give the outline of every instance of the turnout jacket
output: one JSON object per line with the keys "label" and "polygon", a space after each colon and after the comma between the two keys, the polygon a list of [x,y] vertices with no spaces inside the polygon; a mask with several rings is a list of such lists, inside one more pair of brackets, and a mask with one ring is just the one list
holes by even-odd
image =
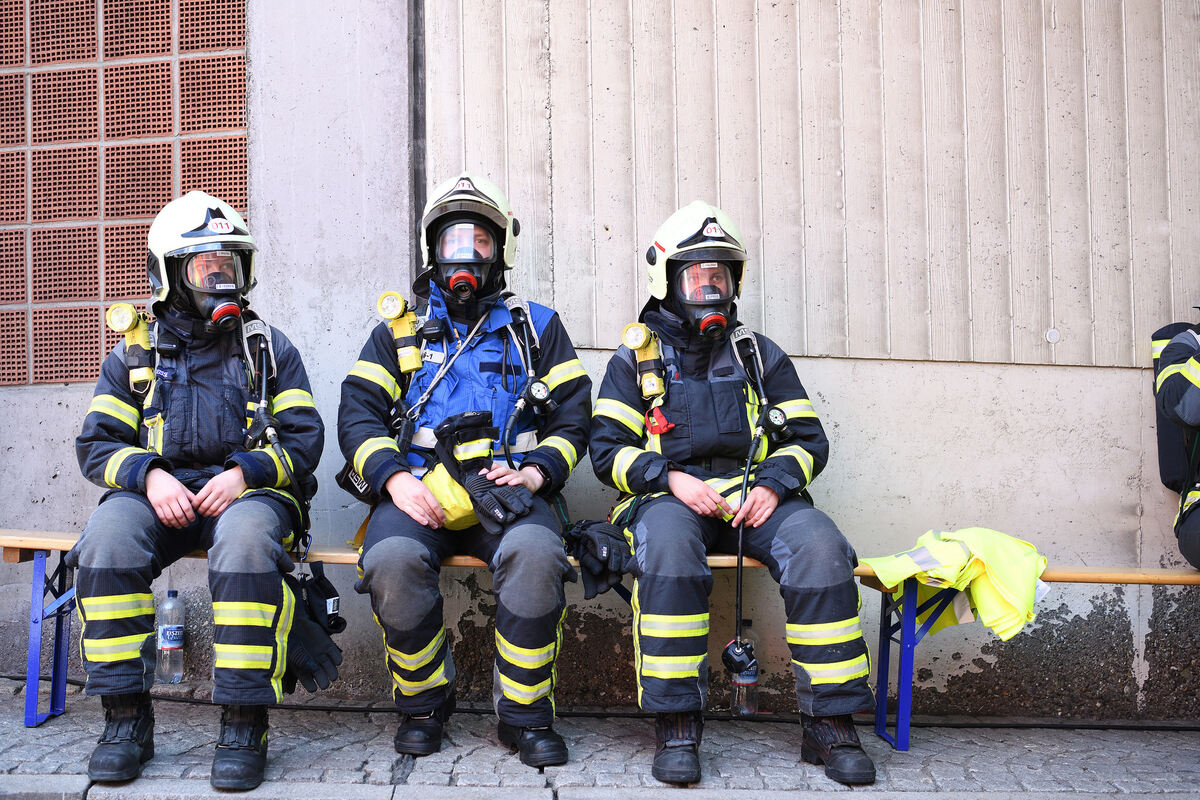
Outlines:
{"label": "turnout jacket", "polygon": [[[122,341],[103,362],[100,375],[75,448],[84,477],[102,486],[144,493],[148,470],[158,467],[171,473],[195,493],[214,475],[240,465],[247,487],[244,495],[271,495],[285,501],[297,530],[301,530],[301,512],[280,460],[270,447],[245,448],[245,436],[257,399],[250,394],[250,370],[239,333],[203,334],[200,323],[168,309],[155,324],[167,329],[181,341],[178,356],[156,355],[155,380],[143,401],[131,392]],[[324,443],[324,427],[313,400],[310,384],[298,351],[281,331],[269,328],[276,366],[270,410],[279,423],[277,432],[291,471],[312,496],[315,486],[314,472]]]}
{"label": "turnout jacket", "polygon": [[[703,479],[726,497],[736,496],[762,404],[735,352],[729,335],[714,343],[692,332],[679,318],[665,309],[644,313],[644,322],[658,334],[666,373],[666,394],[660,409],[673,428],[657,435],[649,432],[646,419],[649,403],[641,397],[634,353],[622,344],[609,362],[592,418],[589,448],[595,473],[603,482],[620,490],[624,498],[668,492],[667,470],[678,469]],[[755,453],[750,486],[766,486],[783,499],[801,493],[826,465],[829,447],[826,435],[805,390],[785,353],[767,337],[754,333],[763,366],[763,388],[770,403],[784,410],[789,440],[777,443],[765,435]],[[620,502],[612,517],[616,522],[628,505]]]}
{"label": "turnout jacket", "polygon": [[[407,377],[400,373],[395,342],[386,322],[377,324],[342,385],[338,424],[339,445],[346,459],[380,496],[387,481],[397,471],[421,471],[436,464],[434,428],[449,416],[469,411],[488,411],[501,434],[525,383],[520,341],[513,339],[513,318],[501,299],[492,305],[478,331],[441,380],[432,389],[418,416],[409,451],[402,453],[388,422],[393,407],[401,398],[403,409],[412,408],[427,391],[442,364],[453,356],[460,340],[466,340],[473,326],[452,321],[439,288],[431,284],[428,318],[439,318],[455,329],[440,342],[424,342],[422,367]],[[549,498],[561,490],[587,446],[591,383],[557,314],[545,306],[529,302],[529,315],[541,352],[534,371],[545,382],[557,407],[541,414],[526,406],[514,426],[511,446],[514,462],[538,466],[547,478],[539,493]],[[502,460],[502,445],[493,441],[493,459]]]}

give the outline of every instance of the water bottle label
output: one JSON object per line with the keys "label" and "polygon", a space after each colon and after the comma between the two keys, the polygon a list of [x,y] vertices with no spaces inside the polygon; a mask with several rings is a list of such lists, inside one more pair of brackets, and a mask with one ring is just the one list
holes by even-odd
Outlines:
{"label": "water bottle label", "polygon": [[335,596],[326,599],[327,615],[334,616],[339,614],[339,608],[340,596]]}
{"label": "water bottle label", "polygon": [[736,674],[732,679],[732,682],[737,685],[755,685],[758,681],[758,670],[756,668]]}
{"label": "water bottle label", "polygon": [[184,644],[184,625],[160,625],[158,628],[157,640],[158,638],[158,649],[163,650],[169,650],[182,649]]}

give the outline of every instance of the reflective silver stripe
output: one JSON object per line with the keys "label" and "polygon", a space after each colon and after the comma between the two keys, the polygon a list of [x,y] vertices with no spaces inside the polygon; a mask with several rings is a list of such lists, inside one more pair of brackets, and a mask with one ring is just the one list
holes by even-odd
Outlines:
{"label": "reflective silver stripe", "polygon": [[812,684],[843,683],[856,678],[865,676],[869,674],[869,664],[865,654],[852,659],[828,663],[810,663],[800,662],[793,659],[792,663],[798,665],[808,673]]}
{"label": "reflective silver stripe", "polygon": [[404,653],[388,645],[386,646],[389,654],[396,663],[406,669],[415,670],[431,662],[445,638],[446,630],[442,627],[428,645],[416,653],[412,654]]}
{"label": "reflective silver stripe", "polygon": [[539,444],[542,446],[547,446],[556,450],[563,458],[567,464],[568,470],[573,470],[578,461],[577,451],[572,443],[563,437],[557,436],[551,436]]}
{"label": "reflective silver stripe", "polygon": [[510,678],[501,672],[499,674],[503,696],[522,704],[529,704],[550,694],[551,690],[551,679],[547,679],[535,685],[522,684]]}
{"label": "reflective silver stripe", "polygon": [[426,690],[449,683],[445,675],[445,662],[443,661],[434,672],[427,679],[416,681],[409,680],[393,672],[391,672],[394,684],[404,696],[412,696]]}
{"label": "reflective silver stripe", "polygon": [[858,616],[849,619],[835,622],[809,625],[786,623],[786,637],[789,644],[806,645],[816,645],[835,644],[856,639],[862,636],[860,620]]}
{"label": "reflective silver stripe", "polygon": [[526,669],[536,669],[552,662],[555,657],[555,646],[554,642],[540,648],[526,648],[511,644],[497,631],[495,635],[496,648],[502,658],[515,666]]}
{"label": "reflective silver stripe", "polygon": [[688,615],[665,615],[641,613],[639,617],[639,629],[642,635],[666,638],[678,638],[694,636],[707,636],[709,632],[710,622],[708,613]]}
{"label": "reflective silver stripe", "polygon": [[924,545],[904,553],[923,571],[929,571],[943,566]]}
{"label": "reflective silver stripe", "polygon": [[[530,451],[536,448],[539,442],[537,431],[527,431],[517,435],[511,448],[512,453],[522,453]],[[420,427],[415,431],[412,441],[413,446],[431,450],[436,446],[437,440],[432,427]]]}

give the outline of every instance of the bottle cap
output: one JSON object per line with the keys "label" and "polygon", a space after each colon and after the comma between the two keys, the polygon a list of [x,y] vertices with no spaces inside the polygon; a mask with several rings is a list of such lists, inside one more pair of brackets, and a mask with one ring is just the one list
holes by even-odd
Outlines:
{"label": "bottle cap", "polygon": [[178,590],[171,589],[167,591],[167,597],[169,598],[178,597]]}

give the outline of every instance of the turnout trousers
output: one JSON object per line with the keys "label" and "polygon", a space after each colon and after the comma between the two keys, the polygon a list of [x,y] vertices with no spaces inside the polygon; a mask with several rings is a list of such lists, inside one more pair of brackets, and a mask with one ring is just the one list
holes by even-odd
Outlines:
{"label": "turnout trousers", "polygon": [[493,700],[498,719],[514,726],[537,727],[551,724],[554,716],[553,691],[556,680],[555,660],[561,648],[562,625],[566,605],[563,583],[574,574],[566,555],[559,521],[545,500],[535,497],[532,511],[514,522],[501,536],[490,535],[478,526],[459,531],[423,527],[386,499],[375,507],[368,524],[359,561],[358,593],[369,593],[374,614],[384,633],[387,665],[393,681],[393,696],[399,710],[415,715],[433,711],[454,691],[455,669],[443,619],[443,599],[438,585],[442,560],[454,554],[472,555],[484,561],[492,573],[497,604],[495,622],[496,656],[493,669]]}
{"label": "turnout trousers", "polygon": [[[765,524],[757,528],[745,527],[743,553],[764,563],[779,584],[786,611],[786,629],[799,711],[814,716],[834,716],[872,709],[875,703],[868,683],[869,659],[859,620],[859,593],[852,572],[858,561],[854,550],[830,518],[800,497],[783,500]],[[639,703],[646,711],[671,712],[703,710],[707,697],[709,598],[713,582],[705,555],[711,551],[737,553],[737,530],[721,519],[699,516],[672,495],[651,498],[639,507],[629,526],[635,560],[634,635]]]}
{"label": "turnout trousers", "polygon": [[294,567],[286,551],[292,536],[292,522],[283,501],[262,494],[238,498],[217,518],[200,517],[182,530],[161,524],[145,495],[121,490],[106,497],[92,514],[78,543],[67,556],[68,565],[76,568],[77,607],[83,626],[81,640],[88,695],[107,695],[146,692],[154,682],[154,606],[151,584],[169,564],[196,550],[208,550],[209,586],[213,602],[214,624],[213,702],[230,705],[265,705],[279,702],[294,603],[291,591],[285,591],[281,575]]}

